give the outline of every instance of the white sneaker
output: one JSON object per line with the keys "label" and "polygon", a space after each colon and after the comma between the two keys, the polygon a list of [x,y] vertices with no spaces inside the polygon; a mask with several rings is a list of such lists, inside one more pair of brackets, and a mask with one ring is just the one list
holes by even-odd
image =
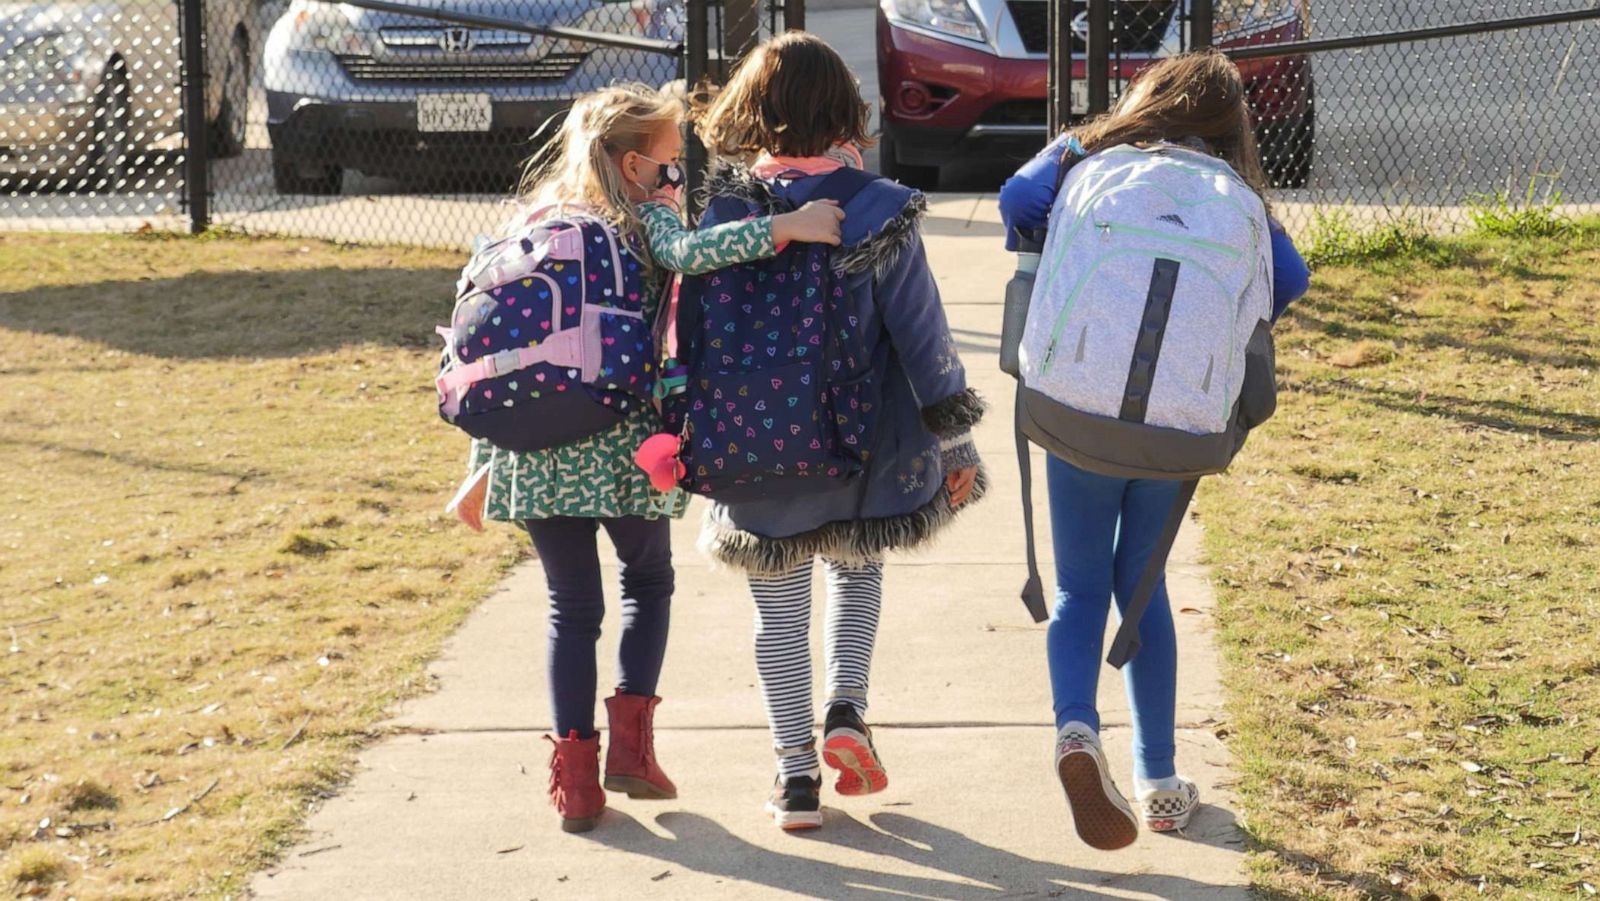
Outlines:
{"label": "white sneaker", "polygon": [[1110,777],[1097,734],[1083,722],[1068,722],[1058,732],[1056,743],[1056,770],[1067,797],[1077,833],[1086,844],[1100,850],[1117,850],[1132,844],[1138,835],[1138,819]]}
{"label": "white sneaker", "polygon": [[1199,794],[1196,785],[1188,780],[1179,778],[1180,787],[1176,789],[1158,789],[1138,791],[1137,798],[1147,829],[1158,832],[1172,832],[1184,829],[1199,805]]}

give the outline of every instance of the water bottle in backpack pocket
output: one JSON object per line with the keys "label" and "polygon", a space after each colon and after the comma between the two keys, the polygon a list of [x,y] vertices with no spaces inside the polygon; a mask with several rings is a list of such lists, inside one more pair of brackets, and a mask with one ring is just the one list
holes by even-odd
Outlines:
{"label": "water bottle in backpack pocket", "polygon": [[652,397],[657,359],[652,329],[645,320],[639,262],[607,222],[585,214],[531,221],[503,239],[479,247],[463,271],[450,324],[437,330],[446,343],[436,383],[441,416],[474,437],[511,451],[533,451],[563,445],[609,429]]}

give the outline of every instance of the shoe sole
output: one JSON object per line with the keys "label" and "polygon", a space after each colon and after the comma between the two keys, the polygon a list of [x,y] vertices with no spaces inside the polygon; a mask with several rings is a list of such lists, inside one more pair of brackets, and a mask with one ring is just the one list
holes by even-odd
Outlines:
{"label": "shoe sole", "polygon": [[862,796],[884,791],[888,785],[888,778],[885,770],[875,755],[865,736],[853,730],[839,730],[825,739],[823,750],[823,760],[829,767],[841,771],[834,790],[839,794],[849,796]]}
{"label": "shoe sole", "polygon": [[821,827],[823,820],[822,813],[818,811],[784,811],[769,801],[764,808],[773,817],[777,825],[783,830],[788,832],[812,830]]}
{"label": "shoe sole", "polygon": [[643,800],[672,800],[678,798],[675,790],[667,791],[646,780],[636,777],[607,775],[602,786],[608,791],[626,794],[630,799]]}
{"label": "shoe sole", "polygon": [[1099,850],[1117,850],[1131,845],[1138,836],[1138,820],[1113,786],[1108,785],[1101,766],[1089,751],[1069,751],[1058,760],[1058,775],[1065,791],[1078,836],[1089,846]]}
{"label": "shoe sole", "polygon": [[580,818],[561,818],[561,829],[567,833],[583,833],[593,830],[598,824],[601,816],[597,815],[592,817]]}

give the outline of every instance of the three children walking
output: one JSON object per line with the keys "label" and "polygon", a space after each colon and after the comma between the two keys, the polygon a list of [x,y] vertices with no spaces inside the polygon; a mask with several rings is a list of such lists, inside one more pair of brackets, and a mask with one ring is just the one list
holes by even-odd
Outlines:
{"label": "three children walking", "polygon": [[[698,110],[694,127],[724,163],[708,182],[708,207],[695,230],[685,228],[676,203],[684,103],[642,86],[610,88],[579,100],[524,182],[524,207],[508,228],[540,262],[523,284],[559,286],[572,257],[541,223],[593,218],[621,239],[615,266],[644,276],[637,314],[617,297],[583,302],[583,365],[549,356],[565,339],[550,333],[477,373],[503,393],[547,376],[603,405],[616,421],[576,440],[513,451],[476,439],[461,500],[462,517],[517,522],[529,533],[545,570],[550,601],[549,680],[555,726],[549,795],[567,831],[593,829],[605,804],[604,788],[639,798],[674,798],[677,790],[654,755],[653,724],[674,584],[667,523],[685,512],[691,490],[710,497],[699,545],[716,563],[745,572],[755,608],[755,660],[773,742],[776,776],[766,809],[786,831],[819,827],[824,764],[842,796],[882,792],[890,777],[866,721],[871,667],[883,597],[885,553],[927,545],[988,487],[970,434],[985,408],[969,387],[920,238],[923,195],[859,170],[859,147],[868,145],[868,110],[846,65],[829,46],[809,34],[789,33],[757,47],[718,95]],[[1057,767],[1081,837],[1098,848],[1123,847],[1139,827],[1182,828],[1198,802],[1197,790],[1173,770],[1176,643],[1163,585],[1137,626],[1143,648],[1125,671],[1135,724],[1135,813],[1119,793],[1099,749],[1095,696],[1101,642],[1111,597],[1125,604],[1178,494],[1177,481],[1109,478],[1052,456],[1048,473],[1058,589],[1046,643],[1058,731]],[[1044,227],[1062,184],[1061,167],[1113,147],[1181,143],[1221,159],[1259,194],[1260,171],[1237,71],[1219,55],[1191,54],[1152,66],[1110,115],[1052,143],[1000,193],[1008,231]],[[622,592],[618,685],[606,700],[610,742],[602,769],[595,721],[596,649],[604,609],[596,534],[603,526],[616,549]],[[817,743],[809,634],[813,570],[820,558],[827,588],[823,730]],[[1290,241],[1273,227],[1273,317],[1305,288],[1305,269]],[[485,347],[509,296],[481,284],[464,287],[462,305],[484,300]],[[633,345],[649,353],[643,368],[617,349]],[[558,322],[564,301],[558,293],[546,302]],[[631,330],[656,321],[654,341]],[[447,352],[445,372],[468,362]],[[589,271],[596,288],[611,275]]]}

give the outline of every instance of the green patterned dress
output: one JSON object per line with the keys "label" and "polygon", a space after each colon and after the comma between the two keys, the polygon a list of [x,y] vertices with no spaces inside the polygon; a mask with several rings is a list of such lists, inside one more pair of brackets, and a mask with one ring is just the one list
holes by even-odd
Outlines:
{"label": "green patterned dress", "polygon": [[[664,493],[653,490],[645,473],[631,460],[635,449],[661,429],[655,410],[644,406],[610,430],[560,447],[526,453],[506,451],[478,439],[472,443],[469,473],[475,473],[486,464],[491,468],[483,518],[505,521],[562,517],[609,518],[634,516],[650,519],[682,516],[688,504],[688,495],[680,490]],[[649,201],[639,207],[651,255],[660,270],[697,274],[773,255],[770,217],[727,223],[705,231],[687,230],[673,207]],[[647,295],[646,316],[653,318],[662,278]]]}

